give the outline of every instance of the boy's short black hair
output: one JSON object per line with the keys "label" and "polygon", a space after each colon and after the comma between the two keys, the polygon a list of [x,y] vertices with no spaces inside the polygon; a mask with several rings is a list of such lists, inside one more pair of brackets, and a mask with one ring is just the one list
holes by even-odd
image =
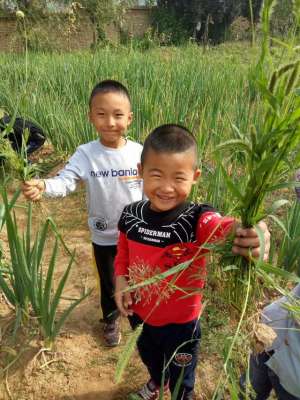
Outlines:
{"label": "boy's short black hair", "polygon": [[185,127],[180,125],[174,124],[166,124],[158,127],[151,132],[147,137],[144,144],[141,156],[141,164],[143,165],[145,161],[148,151],[151,150],[158,153],[179,153],[191,150],[195,151],[195,157],[197,160],[197,144],[196,140],[191,132]]}
{"label": "boy's short black hair", "polygon": [[89,107],[91,107],[92,100],[97,94],[102,93],[107,93],[111,92],[123,94],[128,100],[131,105],[131,103],[130,96],[128,90],[124,85],[117,81],[113,80],[104,80],[96,84],[92,90],[89,101]]}

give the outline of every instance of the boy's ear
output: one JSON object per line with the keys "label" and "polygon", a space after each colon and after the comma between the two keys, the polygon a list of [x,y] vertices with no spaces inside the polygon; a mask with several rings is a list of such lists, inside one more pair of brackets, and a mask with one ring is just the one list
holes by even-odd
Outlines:
{"label": "boy's ear", "polygon": [[194,181],[193,183],[195,184],[201,175],[201,171],[200,169],[196,169],[194,172],[193,181]]}
{"label": "boy's ear", "polygon": [[91,112],[89,109],[88,114],[88,118],[90,123],[92,123],[92,119]]}
{"label": "boy's ear", "polygon": [[133,112],[130,112],[128,116],[128,122],[127,126],[129,127],[131,124],[133,120]]}
{"label": "boy's ear", "polygon": [[142,177],[143,177],[143,171],[142,164],[140,163],[137,164],[138,172],[139,176]]}

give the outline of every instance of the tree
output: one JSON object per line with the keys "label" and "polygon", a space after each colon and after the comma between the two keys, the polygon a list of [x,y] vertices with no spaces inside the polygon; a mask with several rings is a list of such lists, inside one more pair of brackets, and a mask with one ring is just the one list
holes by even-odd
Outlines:
{"label": "tree", "polygon": [[[206,29],[208,29],[208,36],[215,42],[223,40],[226,30],[234,19],[239,16],[244,16],[249,17],[250,13],[249,4],[249,0],[158,0],[158,8],[174,14],[178,20],[182,23],[190,36],[194,36],[197,35],[199,40],[202,37]],[[253,11],[254,19],[257,20],[258,18],[262,0],[252,0]]]}
{"label": "tree", "polygon": [[117,24],[121,26],[126,9],[132,5],[133,0],[117,0],[119,1],[111,0],[80,0],[80,2],[88,12],[91,20],[96,26],[98,39],[105,39],[105,25],[109,25],[111,23]]}
{"label": "tree", "polygon": [[282,36],[284,35],[294,26],[295,20],[293,13],[293,0],[281,0],[276,3],[271,19],[271,28],[274,34]]}

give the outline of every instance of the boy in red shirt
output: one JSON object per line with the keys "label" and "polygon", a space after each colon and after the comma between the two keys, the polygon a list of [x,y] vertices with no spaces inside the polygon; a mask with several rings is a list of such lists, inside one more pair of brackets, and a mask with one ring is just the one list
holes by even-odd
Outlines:
{"label": "boy in red shirt", "polygon": [[[131,399],[155,400],[159,398],[159,392],[166,363],[164,389],[168,389],[173,393],[178,379],[182,378],[178,399],[190,400],[195,398],[194,388],[198,349],[201,334],[199,320],[201,306],[202,290],[205,284],[205,253],[201,247],[205,243],[220,240],[236,229],[233,252],[247,257],[251,248],[252,256],[257,257],[259,253],[259,239],[254,229],[243,229],[235,227],[234,219],[230,217],[222,217],[210,205],[193,203],[187,200],[192,187],[200,176],[200,171],[197,167],[197,143],[191,133],[184,127],[177,125],[164,125],[155,129],[146,139],[141,157],[140,173],[144,181],[144,191],[149,200],[136,202],[125,207],[119,222],[119,235],[118,250],[115,262],[116,286],[115,296],[117,305],[121,313],[129,318],[132,329],[143,322],[143,329],[137,343],[139,353],[150,374],[150,380],[137,392],[131,395]],[[128,285],[140,282],[150,277],[166,271],[176,265],[192,260],[188,268],[153,284],[136,290],[132,293],[124,292]],[[261,223],[266,239],[266,258],[268,254],[269,240],[269,233],[265,224]]]}

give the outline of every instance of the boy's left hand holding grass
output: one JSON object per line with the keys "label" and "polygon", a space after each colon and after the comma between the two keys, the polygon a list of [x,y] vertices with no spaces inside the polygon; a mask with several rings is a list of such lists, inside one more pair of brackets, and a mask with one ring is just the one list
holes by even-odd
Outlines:
{"label": "boy's left hand holding grass", "polygon": [[[233,243],[232,252],[237,255],[241,255],[245,257],[249,257],[250,256],[254,258],[259,258],[261,254],[260,240],[256,231],[254,228],[244,228],[237,226],[235,233],[235,237]],[[270,248],[270,233],[266,224],[264,221],[261,221],[257,224],[263,233],[264,237],[264,251],[263,260],[266,261],[268,260]]]}
{"label": "boy's left hand holding grass", "polygon": [[42,194],[45,190],[45,183],[43,179],[32,179],[24,182],[21,188],[23,194],[27,200],[34,201],[38,201],[42,198]]}

